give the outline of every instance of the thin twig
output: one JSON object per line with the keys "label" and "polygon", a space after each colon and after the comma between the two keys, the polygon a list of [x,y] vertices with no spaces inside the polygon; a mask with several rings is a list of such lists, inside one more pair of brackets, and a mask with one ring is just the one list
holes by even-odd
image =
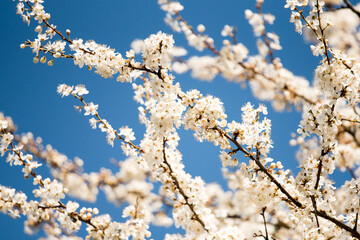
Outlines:
{"label": "thin twig", "polygon": [[319,0],[316,0],[316,4],[318,19],[319,27],[321,34],[321,40],[323,43],[325,49],[325,53],[328,65],[330,65],[330,58],[328,54],[328,48],[324,34],[324,29],[322,28],[321,17],[320,13]]}
{"label": "thin twig", "polygon": [[[114,130],[114,132],[118,139],[120,139],[126,143],[124,144],[128,144],[129,145],[140,152],[140,153],[144,153],[144,151],[138,146],[134,144],[130,141],[128,141],[122,136],[117,132],[119,131]],[[93,115],[95,115],[99,122],[100,122],[105,125],[103,126],[106,128],[108,128],[107,123],[103,121],[103,120],[97,112]],[[82,102],[84,106],[87,106],[89,104],[85,102],[83,97],[81,95],[81,97],[76,94],[72,94],[73,96]]]}
{"label": "thin twig", "polygon": [[356,214],[354,226],[353,230],[354,229],[356,232],[357,230],[358,216],[358,211]]}
{"label": "thin twig", "polygon": [[[173,170],[171,166],[167,160],[166,155],[166,139],[164,139],[163,142],[163,158],[164,162],[168,169],[170,177],[171,177],[175,186],[184,199],[186,204],[190,209],[193,214],[193,218],[198,222],[200,223],[204,230],[206,230],[208,233],[208,228],[207,230],[205,224],[202,220],[197,213],[196,213],[194,204],[190,203],[189,202],[189,198],[185,193],[180,184],[177,178],[174,174]],[[166,171],[166,168],[163,169]]]}
{"label": "thin twig", "polygon": [[328,215],[323,211],[316,211],[317,215],[332,222],[339,227],[347,231],[354,237],[358,239],[360,239],[360,233],[358,232],[354,229],[348,226],[342,222]]}
{"label": "thin twig", "polygon": [[317,208],[316,201],[314,196],[311,196],[311,199],[314,210],[315,220],[316,218],[316,222],[318,229],[319,234],[320,232],[320,226],[317,213]]}
{"label": "thin twig", "polygon": [[348,166],[347,165],[347,170],[348,170],[352,178],[355,179],[357,178],[353,170],[354,169],[352,169]]}
{"label": "thin twig", "polygon": [[360,121],[359,120],[355,120],[342,118],[341,120],[344,121],[346,121],[354,123],[360,123]]}
{"label": "thin twig", "polygon": [[349,0],[344,0],[345,3],[348,8],[352,11],[359,17],[360,17],[360,11],[359,11],[356,9],[355,8],[350,2]]}
{"label": "thin twig", "polygon": [[[266,34],[265,21],[264,23],[264,29],[261,35],[264,40],[265,45],[268,47],[268,51],[267,53],[269,57],[270,62],[272,62],[274,61],[274,57],[272,49],[270,45],[270,41]],[[264,2],[259,2],[256,4],[256,8],[259,14],[262,15],[263,15],[262,10],[262,3]]]}
{"label": "thin twig", "polygon": [[261,216],[262,214],[264,224],[265,232],[265,240],[269,240],[267,226],[266,218],[265,217],[265,212],[266,208],[265,206],[262,210]]}
{"label": "thin twig", "polygon": [[[278,221],[275,223],[271,222],[267,222],[268,225],[271,225],[278,229],[280,228],[291,229],[291,228],[287,223],[283,222],[279,219],[275,219]],[[242,221],[248,221],[251,219],[248,217],[244,217],[240,215],[236,215],[237,214],[233,215],[228,215],[224,218],[234,219],[238,219]]]}
{"label": "thin twig", "polygon": [[322,150],[321,153],[321,155],[319,159],[319,163],[318,168],[316,182],[314,188],[316,190],[318,189],[320,178],[322,170],[323,162],[322,163],[322,159],[327,153],[328,155],[328,151],[326,151]]}

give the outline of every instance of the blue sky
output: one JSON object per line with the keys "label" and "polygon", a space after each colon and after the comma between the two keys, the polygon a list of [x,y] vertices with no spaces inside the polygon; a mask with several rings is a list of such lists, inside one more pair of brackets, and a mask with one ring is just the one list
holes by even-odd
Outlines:
{"label": "blue sky", "polygon": [[[41,136],[45,144],[50,144],[70,158],[77,156],[85,161],[85,172],[98,171],[102,166],[116,170],[110,162],[111,157],[117,160],[125,159],[117,142],[113,148],[107,144],[103,133],[90,128],[87,117],[73,110],[73,105],[77,103],[73,97],[62,98],[55,92],[58,84],[65,83],[69,85],[84,84],[90,92],[87,99],[99,105],[99,114],[117,128],[126,125],[134,129],[136,137],[140,140],[145,128],[139,124],[138,118],[137,105],[133,99],[133,92],[130,84],[117,83],[114,79],[104,79],[84,68],[80,69],[69,60],[56,60],[53,67],[42,64],[36,64],[32,62],[33,55],[29,49],[20,49],[19,45],[26,40],[35,38],[34,22],[28,27],[15,12],[15,1],[3,1],[1,10],[0,49],[2,56],[0,60],[0,111],[13,118],[18,127],[18,133],[31,131],[36,136]],[[45,1],[45,10],[51,14],[51,23],[57,25],[59,30],[64,31],[69,27],[72,37],[88,39],[111,46],[124,55],[133,39],[143,39],[153,33],[160,31],[172,33],[170,28],[165,25],[163,20],[164,14],[159,8],[155,0],[140,0],[124,1],[62,0],[62,1]],[[222,39],[220,32],[225,24],[234,25],[238,27],[238,40],[250,49],[251,53],[256,54],[255,46],[256,40],[244,16],[244,10],[248,8],[254,10],[255,1],[205,0],[191,1],[182,1],[185,8],[182,15],[193,27],[201,23],[206,26],[206,33],[214,38],[216,46],[220,46]],[[289,10],[283,8],[284,1],[267,0],[264,6],[264,12],[272,12],[276,17],[275,25],[269,29],[279,35],[283,50],[276,52],[275,56],[280,57],[285,67],[299,75],[311,80],[315,68],[320,59],[312,56],[310,49],[301,36],[294,32],[294,27],[288,20],[290,15]],[[199,175],[207,182],[222,181],[220,170],[219,149],[211,144],[196,142],[191,132],[180,131],[181,139],[179,148],[182,152],[186,170],[194,176]],[[229,119],[240,120],[242,105],[249,101],[256,105],[260,102],[252,97],[249,88],[244,89],[219,77],[210,83],[192,79],[189,74],[175,75],[184,90],[196,88],[205,95],[210,94],[220,98],[223,102]],[[290,132],[296,131],[301,115],[295,111],[278,113],[273,111],[269,105],[269,109],[268,117],[272,120],[274,147],[270,155],[277,161],[282,161],[284,166],[296,172],[295,148],[289,146]],[[15,188],[31,195],[32,182],[24,179],[20,168],[7,166],[4,158],[0,158],[0,184]],[[35,239],[42,235],[28,236],[23,233],[24,216],[19,220],[14,220],[5,215],[0,214],[0,239]],[[98,206],[101,213],[111,213],[115,220],[121,221],[121,211],[107,202],[101,192]],[[175,33],[174,38],[177,46],[187,46],[184,37]],[[156,228],[153,232],[153,239],[162,239],[166,230]],[[48,173],[44,165],[41,171],[46,177]],[[199,54],[188,47],[190,54]],[[80,202],[86,206],[93,206],[92,204]],[[205,51],[200,55],[212,53]]]}

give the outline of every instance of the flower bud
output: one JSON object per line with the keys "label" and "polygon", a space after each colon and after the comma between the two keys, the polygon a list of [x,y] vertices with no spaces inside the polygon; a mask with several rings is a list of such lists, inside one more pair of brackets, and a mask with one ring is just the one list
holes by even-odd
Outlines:
{"label": "flower bud", "polygon": [[44,56],[42,57],[41,57],[40,61],[41,63],[45,63],[46,61],[46,57]]}
{"label": "flower bud", "polygon": [[37,56],[33,58],[33,61],[35,64],[39,62],[39,57]]}
{"label": "flower bud", "polygon": [[61,53],[59,52],[55,52],[57,53],[53,54],[53,57],[56,58],[60,58],[61,57]]}
{"label": "flower bud", "polygon": [[40,33],[41,33],[42,29],[42,26],[39,25],[35,28],[35,32]]}
{"label": "flower bud", "polygon": [[199,24],[197,27],[197,31],[200,33],[203,33],[205,30],[205,26],[203,24]]}

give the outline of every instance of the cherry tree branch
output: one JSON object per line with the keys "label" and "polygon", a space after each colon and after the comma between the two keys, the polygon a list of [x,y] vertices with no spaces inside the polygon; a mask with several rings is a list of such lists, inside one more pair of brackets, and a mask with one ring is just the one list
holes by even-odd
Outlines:
{"label": "cherry tree branch", "polygon": [[[248,157],[255,162],[260,169],[260,171],[264,172],[266,175],[280,190],[289,200],[291,203],[300,208],[304,210],[305,206],[289,194],[285,188],[273,177],[261,162],[245,149],[235,140],[217,126],[213,128],[218,131],[221,135],[225,137],[235,145],[240,151],[244,153],[246,157]],[[314,209],[313,213],[316,213],[316,215],[328,220],[332,222],[341,228],[347,231],[354,237],[358,239],[360,239],[360,233],[335,218],[330,216],[325,212]]]}
{"label": "cherry tree branch", "polygon": [[[270,59],[270,62],[273,62],[274,60],[274,56],[272,48],[270,46],[270,41],[266,33],[265,22],[264,23],[264,30],[261,35],[264,40],[265,45],[268,47],[268,55]],[[259,14],[261,15],[263,14],[262,10],[262,6],[263,2],[262,3],[261,1],[256,4],[256,8]]]}
{"label": "cherry tree branch", "polygon": [[316,3],[318,22],[321,34],[321,40],[323,43],[325,49],[325,53],[328,65],[330,65],[330,58],[328,52],[328,44],[326,43],[326,39],[324,35],[324,30],[322,26],[321,19],[320,8],[319,4],[319,0],[316,0]]}
{"label": "cherry tree branch", "polygon": [[[117,137],[117,139],[120,139],[125,142],[124,143],[129,145],[140,152],[141,153],[145,152],[138,146],[132,143],[131,141],[127,140],[122,136],[121,136],[117,130],[114,130],[114,132]],[[85,102],[83,96],[79,96],[76,94],[72,93],[72,95],[76,98],[81,102],[82,102],[84,107],[88,105],[90,103]],[[104,126],[106,128],[108,128],[107,123],[104,121],[103,120],[97,112],[94,114],[100,123],[101,122]]]}
{"label": "cherry tree branch", "polygon": [[164,171],[168,171],[168,172],[170,176],[173,181],[173,183],[178,191],[179,191],[180,195],[184,198],[185,202],[185,203],[190,209],[193,214],[193,218],[198,222],[199,222],[202,227],[208,232],[208,230],[205,225],[205,224],[197,213],[196,213],[194,204],[193,204],[189,202],[189,198],[184,191],[180,185],[180,184],[177,178],[174,174],[173,170],[170,164],[167,160],[166,155],[166,139],[164,139],[163,142],[163,160],[167,168],[163,167]]}
{"label": "cherry tree branch", "polygon": [[[238,62],[239,65],[245,69],[245,70],[254,74],[253,76],[249,76],[249,81],[251,81],[251,77],[255,77],[257,75],[263,77],[269,81],[278,84],[278,82],[273,78],[266,75],[255,69],[255,66],[250,65],[243,62]],[[317,102],[312,100],[306,97],[301,94],[297,93],[296,91],[291,89],[285,84],[282,88],[283,91],[289,91],[291,95],[295,96],[312,105],[316,103]],[[199,36],[199,35],[189,23],[181,16],[179,12],[176,12],[177,19],[187,25],[188,27],[194,35]],[[214,45],[209,43],[208,41],[204,41],[204,45],[214,54],[218,56],[220,56],[220,52],[216,49]]]}
{"label": "cherry tree branch", "polygon": [[262,172],[266,173],[265,174],[280,190],[294,205],[300,208],[303,208],[303,206],[300,202],[290,195],[287,191],[269,172],[265,167],[260,161],[260,160],[255,157],[238,143],[239,142],[232,138],[218,126],[215,126],[214,129],[216,130],[223,136],[233,143],[240,151],[244,153],[246,157],[248,157],[255,162]]}
{"label": "cherry tree branch", "polygon": [[345,3],[347,7],[348,8],[353,12],[359,17],[360,17],[360,11],[359,11],[356,9],[355,8],[351,3],[349,0],[344,0]]}

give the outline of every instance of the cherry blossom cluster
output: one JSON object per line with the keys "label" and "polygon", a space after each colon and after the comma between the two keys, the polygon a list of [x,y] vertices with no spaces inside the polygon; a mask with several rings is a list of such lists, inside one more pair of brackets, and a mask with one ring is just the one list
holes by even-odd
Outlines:
{"label": "cherry blossom cluster", "polygon": [[[181,162],[181,156],[178,151],[174,147],[179,139],[175,130],[174,126],[179,127],[181,115],[185,107],[181,107],[182,102],[173,91],[181,93],[178,84],[173,85],[172,77],[166,73],[165,68],[157,67],[163,69],[159,75],[151,74],[148,87],[147,94],[152,94],[153,98],[144,103],[150,115],[149,127],[147,125],[147,133],[139,146],[141,154],[138,160],[151,173],[154,179],[161,181],[164,187],[161,194],[168,198],[179,203],[174,205],[173,215],[179,217],[175,217],[175,225],[189,230],[191,235],[205,234],[212,229],[215,220],[210,210],[205,205],[207,199],[205,194],[203,194],[203,181],[199,178],[192,179],[191,176],[182,171],[184,167]],[[71,94],[81,101],[85,101],[76,92],[79,88],[60,85],[58,89],[59,93],[66,96]],[[79,109],[89,106],[96,106],[93,104],[87,104],[83,102],[84,106],[77,107]],[[97,116],[97,107],[92,114],[90,109],[85,111],[91,114]],[[188,222],[195,213],[196,221]],[[154,137],[164,140],[154,142]],[[167,137],[169,139],[168,144],[170,148],[166,148]],[[117,188],[113,189],[106,188],[116,193]],[[188,186],[199,185],[198,187],[188,188]],[[158,175],[162,172],[164,176]],[[127,138],[120,138],[125,141]],[[175,176],[174,169],[177,170]]]}
{"label": "cherry blossom cluster", "polygon": [[[158,2],[161,7],[161,9],[167,13],[165,20],[167,24],[172,27],[173,30],[177,32],[183,32],[190,46],[192,46],[199,51],[203,51],[206,46],[213,46],[213,39],[205,35],[199,34],[194,30],[192,26],[188,25],[181,17],[178,13],[184,9],[180,2],[176,1],[160,0]],[[205,30],[205,25],[199,25],[198,28],[202,34]]]}
{"label": "cherry blossom cluster", "polygon": [[182,92],[178,83],[174,84],[172,75],[168,75],[165,67],[160,67],[154,71],[162,70],[157,74],[150,74],[148,78],[144,79],[144,83],[142,86],[134,84],[137,98],[144,105],[140,109],[140,114],[144,114],[141,118],[147,127],[146,132],[144,137],[139,145],[143,152],[139,157],[138,162],[149,171],[153,179],[161,182],[162,187],[159,193],[174,202],[172,212],[175,226],[183,228],[187,230],[186,236],[195,238],[200,237],[204,237],[211,233],[215,234],[217,222],[214,215],[206,205],[208,198],[205,192],[204,185],[204,181],[199,177],[194,178],[189,174],[185,172],[181,154],[176,148],[180,139],[176,131],[183,123],[182,116],[188,105],[183,103],[186,94]]}
{"label": "cherry blossom cluster", "polygon": [[268,54],[271,62],[274,60],[273,51],[282,49],[281,44],[280,46],[279,36],[274,33],[266,32],[265,24],[270,24],[271,26],[274,22],[275,18],[272,14],[266,13],[267,14],[262,13],[262,7],[263,1],[261,0],[257,2],[256,8],[258,13],[255,13],[248,9],[245,12],[245,17],[248,19],[249,23],[253,28],[255,36],[260,37],[263,39],[258,39],[257,43],[257,47],[260,54],[265,58]]}
{"label": "cherry blossom cluster", "polygon": [[201,25],[195,29],[180,15],[180,11],[167,11],[168,7],[163,7],[174,3],[176,1],[159,1],[161,8],[167,12],[167,16],[165,20],[175,31],[184,33],[188,40],[190,46],[196,46],[195,48],[201,51],[207,47],[214,55],[193,56],[186,60],[177,61],[176,57],[172,68],[178,73],[183,73],[191,69],[193,77],[209,81],[219,74],[231,81],[240,82],[243,86],[245,81],[248,81],[255,96],[263,100],[272,101],[275,109],[282,110],[294,104],[299,107],[303,104],[316,102],[319,94],[315,88],[311,86],[308,81],[301,77],[295,76],[288,70],[283,67],[279,58],[274,58],[273,51],[281,49],[278,36],[272,32],[266,32],[265,23],[273,24],[275,19],[274,15],[262,13],[262,5],[263,1],[258,1],[256,7],[257,13],[250,10],[245,11],[246,16],[255,30],[255,35],[262,37],[258,41],[258,45],[259,55],[250,56],[248,49],[242,44],[237,42],[233,27],[226,25],[221,33],[224,37],[230,36],[232,40],[224,39],[223,44],[220,50],[216,49],[214,42],[211,38],[203,34],[206,28]]}
{"label": "cherry blossom cluster", "polygon": [[[335,11],[331,11],[331,8],[335,8],[337,6],[342,4],[342,1],[333,2],[325,1],[325,10],[322,14],[322,22],[324,18],[331,23],[331,27],[324,29],[324,32],[330,44],[335,48],[344,52],[351,57],[356,57],[359,53],[359,47],[357,43],[359,38],[357,31],[359,27],[360,21],[357,13],[348,8],[340,8]],[[316,43],[316,38],[308,28],[304,29],[305,38],[311,41]],[[355,5],[353,9],[359,9],[359,5]],[[326,10],[329,9],[329,11]]]}
{"label": "cherry blossom cluster", "polygon": [[84,85],[70,86],[62,84],[57,87],[57,92],[63,96],[67,96],[71,95],[80,100],[83,105],[77,106],[76,109],[80,111],[84,109],[85,113],[84,114],[85,116],[90,115],[94,116],[98,119],[92,118],[89,121],[92,128],[95,129],[97,128],[97,123],[101,131],[107,133],[106,138],[108,143],[112,146],[114,146],[114,140],[117,138],[124,140],[123,148],[126,149],[127,155],[132,151],[124,145],[129,145],[136,150],[136,146],[130,141],[136,140],[134,134],[128,126],[122,127],[118,131],[113,129],[109,122],[105,119],[102,119],[99,115],[97,111],[99,105],[96,105],[92,102],[86,103],[82,95],[90,93],[86,89]]}
{"label": "cherry blossom cluster", "polygon": [[119,163],[120,170],[115,174],[108,169],[102,168],[99,172],[83,173],[82,167],[85,162],[77,157],[73,161],[68,159],[66,155],[60,153],[49,145],[45,147],[41,144],[43,139],[39,138],[34,139],[32,133],[27,133],[20,136],[16,134],[15,139],[24,146],[23,150],[32,154],[37,158],[47,164],[51,170],[53,177],[61,181],[68,190],[67,194],[86,201],[95,202],[100,188],[104,191],[109,201],[117,205],[127,203],[135,205],[138,198],[141,198],[141,204],[144,209],[153,209],[153,214],[150,219],[154,224],[167,226],[172,223],[171,219],[163,213],[161,197],[151,191],[153,189],[153,185],[147,181],[147,172],[137,166],[135,159],[130,158]]}
{"label": "cherry blossom cluster", "polygon": [[[331,148],[338,147],[334,152],[337,156],[336,163],[343,170],[348,169],[354,177],[353,169],[356,165],[357,159],[347,152],[352,148],[352,153],[357,150],[356,123],[358,118],[357,109],[358,96],[357,92],[359,75],[357,57],[357,44],[352,43],[357,35],[356,31],[359,19],[359,13],[356,6],[351,5],[350,1],[345,1],[346,7],[338,8],[342,1],[326,1],[323,3],[312,0],[309,16],[305,16],[304,11],[296,8],[302,6],[304,7],[308,5],[305,0],[303,5],[299,4],[293,8],[292,14],[297,16],[298,26],[305,22],[305,37],[316,43],[310,48],[315,56],[321,55],[324,59],[323,64],[317,67],[315,80],[318,88],[321,90],[324,97],[322,106],[317,106],[316,108],[320,107],[322,116],[316,118],[327,119],[328,123],[332,123],[331,129],[325,137],[326,140],[336,139]],[[311,116],[314,112],[318,115],[317,110],[312,111]],[[314,122],[310,125],[316,125],[319,123]],[[338,37],[344,37],[341,41]],[[323,112],[322,109],[328,109]],[[332,11],[335,7],[336,11]]]}
{"label": "cherry blossom cluster", "polygon": [[150,70],[159,69],[160,66],[161,67],[167,69],[171,68],[170,67],[171,63],[170,57],[168,51],[173,47],[174,41],[170,36],[160,32],[159,33],[155,35],[155,34],[152,35],[144,41],[143,55],[144,63]]}
{"label": "cherry blossom cluster", "polygon": [[260,119],[260,112],[267,116],[267,110],[265,106],[261,105],[255,110],[249,102],[246,105],[242,107],[243,114],[242,115],[242,123],[237,123],[233,121],[227,125],[226,132],[236,136],[236,140],[242,145],[246,145],[248,149],[257,149],[261,155],[267,157],[268,153],[270,152],[270,148],[272,148],[271,131],[271,121],[265,117],[261,122]]}
{"label": "cherry blossom cluster", "polygon": [[34,157],[30,154],[24,155],[22,151],[22,146],[14,147],[14,136],[10,133],[6,133],[9,123],[5,120],[1,120],[1,128],[2,134],[0,134],[1,140],[9,138],[9,134],[12,136],[10,142],[3,146],[8,154],[7,160],[12,165],[14,153],[16,156],[14,164],[23,166],[23,170],[29,168],[29,161],[37,166],[32,168],[29,173],[25,172],[25,177],[33,176],[33,185],[39,185],[39,188],[33,190],[34,197],[40,198],[40,202],[36,201],[27,202],[27,196],[23,193],[17,192],[13,189],[2,186],[0,186],[0,201],[1,211],[8,214],[13,217],[19,217],[21,213],[29,218],[25,223],[25,229],[27,233],[32,234],[42,224],[49,237],[59,237],[63,234],[71,234],[78,231],[83,223],[88,224],[86,239],[129,239],[130,236],[141,239],[145,237],[150,237],[151,233],[147,230],[150,219],[146,219],[146,211],[140,209],[140,206],[136,205],[136,215],[132,214],[135,210],[129,211],[134,208],[130,206],[124,209],[123,214],[123,218],[130,218],[124,223],[120,223],[112,221],[109,215],[100,215],[95,217],[100,211],[96,208],[81,208],[79,212],[75,211],[79,208],[79,203],[69,201],[65,204],[61,203],[69,189],[64,188],[63,184],[55,179],[50,181],[50,178],[42,179],[42,176],[36,173],[36,167],[41,166],[31,159]]}
{"label": "cherry blossom cluster", "polygon": [[[137,75],[133,67],[138,67],[139,64],[134,61],[134,57],[131,51],[125,55],[130,58],[128,59],[123,58],[121,54],[117,53],[112,49],[105,45],[99,44],[91,40],[85,41],[82,39],[71,39],[70,36],[71,31],[67,29],[65,34],[60,32],[55,25],[49,23],[50,18],[50,14],[45,12],[42,0],[26,0],[18,2],[17,6],[17,14],[21,15],[24,21],[30,24],[30,20],[33,18],[38,21],[38,26],[34,29],[38,34],[36,39],[33,41],[26,41],[19,47],[23,48],[30,47],[35,55],[33,60],[35,64],[39,62],[44,63],[48,62],[49,67],[53,65],[54,59],[59,58],[72,58],[75,65],[77,65],[81,68],[86,64],[89,70],[96,68],[95,72],[105,78],[109,78],[118,73],[119,73],[117,80],[122,82],[127,81],[132,81],[132,77]],[[68,45],[68,50],[75,52],[72,54],[66,53],[66,45]],[[50,54],[52,59],[48,60],[45,54]],[[52,40],[56,37],[61,38],[58,40]]]}
{"label": "cherry blossom cluster", "polygon": [[[306,23],[307,35],[311,34],[317,42],[315,46],[311,46],[311,50],[315,56],[321,55],[323,59],[322,63],[316,70],[315,82],[316,86],[322,93],[321,101],[314,105],[310,105],[303,110],[303,119],[300,125],[299,133],[311,134],[315,133],[322,139],[318,148],[320,153],[319,158],[321,163],[319,169],[324,168],[327,172],[332,173],[336,164],[343,166],[345,161],[338,161],[335,155],[340,156],[350,144],[344,144],[342,140],[338,149],[338,137],[344,135],[343,133],[347,127],[338,127],[349,123],[344,123],[342,115],[346,115],[351,119],[356,119],[358,115],[354,111],[349,115],[348,108],[356,107],[358,100],[358,96],[357,92],[359,79],[358,64],[354,57],[347,57],[347,54],[332,47],[331,42],[327,39],[328,33],[327,29],[332,29],[333,23],[326,16],[323,8],[328,7],[324,2],[318,1],[311,1],[309,15],[305,17],[304,8],[308,5],[307,1],[300,2],[296,1],[288,1],[285,7],[289,7],[293,10],[292,14],[297,16],[296,28],[300,26],[302,21]],[[347,159],[348,164],[352,165],[354,160]],[[307,158],[313,158],[310,154]],[[297,8],[302,6],[302,10]],[[347,49],[340,48],[342,51]]]}
{"label": "cherry blossom cluster", "polygon": [[[199,233],[204,234],[204,230],[211,232],[211,226],[218,223],[209,221],[212,217],[200,211],[201,202],[207,202],[206,198],[203,200],[198,197],[203,196],[201,188],[196,193],[189,191],[187,186],[191,186],[192,180],[180,174],[182,172],[183,166],[180,161],[181,157],[173,148],[177,146],[178,136],[174,132],[174,126],[179,127],[177,118],[172,117],[173,111],[178,116],[187,108],[183,118],[184,128],[195,130],[195,136],[200,140],[204,139],[216,142],[215,145],[221,143],[224,149],[229,145],[228,141],[221,133],[218,129],[218,124],[222,127],[226,126],[226,115],[223,110],[222,104],[218,99],[211,97],[203,97],[198,91],[194,90],[184,93],[179,89],[178,84],[174,88],[168,80],[163,70],[160,78],[156,75],[152,75],[148,78],[143,78],[144,85],[133,84],[135,91],[135,99],[146,108],[140,107],[140,113],[142,121],[148,126],[147,131],[146,138],[150,135],[152,142],[144,146],[145,138],[139,146],[145,151],[143,155],[151,173],[154,170],[158,179],[161,169],[170,176],[169,180],[163,177],[160,180],[166,189],[165,193],[168,197],[181,202],[185,201],[181,211],[182,214],[195,214],[196,232],[198,237]],[[266,113],[266,109],[261,107],[252,114],[253,107],[249,106],[243,110],[250,113],[244,115],[244,121],[249,123],[259,117],[258,114],[262,111]],[[175,226],[182,226],[189,231],[190,236],[194,236],[194,227],[186,223],[187,217],[182,216],[181,220],[175,216]],[[268,150],[263,150],[261,145],[268,147],[263,140],[258,139],[257,148],[265,155]],[[157,141],[151,136],[156,136],[159,140],[159,135],[168,136],[169,132],[173,132],[165,141]],[[173,215],[178,217],[180,205],[174,205]],[[182,198],[176,200],[176,195],[170,191],[172,189],[178,189],[178,195]],[[268,122],[264,121],[266,128],[264,135],[269,134],[268,130],[270,126]],[[176,112],[172,110],[171,104],[179,105]],[[158,107],[163,106],[164,102],[168,104],[166,108],[162,108],[158,112]],[[192,203],[192,196],[197,197],[196,205]],[[170,95],[173,88],[175,91],[176,95]],[[160,116],[154,122],[153,117],[157,115]],[[173,168],[178,171],[175,178]],[[156,100],[150,99],[153,94]],[[153,80],[157,84],[151,84]],[[151,115],[146,117],[147,112]],[[258,128],[255,124],[253,128]],[[149,132],[153,128],[156,130]],[[164,128],[169,130],[164,132]],[[165,148],[167,144],[170,148]],[[167,154],[170,150],[172,154]],[[252,115],[254,119],[250,119]],[[264,130],[259,128],[261,132]],[[203,211],[207,211],[205,207]],[[168,182],[170,180],[175,182]],[[152,149],[146,150],[151,147]]]}
{"label": "cherry blossom cluster", "polygon": [[[354,125],[358,122],[357,112],[353,110],[349,116],[349,107],[356,105],[358,96],[357,91],[358,78],[356,59],[347,57],[346,55],[333,49],[329,44],[329,40],[325,37],[326,33],[325,29],[331,29],[333,23],[322,16],[324,3],[312,0],[309,15],[305,16],[304,11],[297,8],[308,6],[308,1],[287,1],[286,7],[290,7],[293,11],[291,21],[295,22],[298,32],[302,31],[302,21],[306,23],[306,27],[311,30],[316,37],[318,41],[317,45],[312,47],[314,55],[321,55],[324,59],[318,69],[316,74],[316,86],[312,87],[305,80],[303,87],[304,94],[299,94],[301,91],[290,91],[287,94],[293,97],[298,96],[304,105],[303,114],[303,119],[300,126],[299,133],[304,134],[302,138],[310,134],[316,134],[320,137],[321,141],[316,141],[312,149],[309,153],[317,155],[316,161],[309,154],[306,159],[313,159],[310,165],[302,168],[307,171],[305,179],[301,180],[299,174],[299,181],[305,181],[316,190],[321,188],[322,193],[333,188],[332,182],[324,179],[324,172],[331,174],[337,164],[343,166],[349,165],[353,166],[356,161],[356,157],[350,157],[345,161],[342,155],[347,147],[357,145],[356,129]],[[198,59],[206,59],[207,63],[205,72],[210,73],[209,68],[215,68],[215,75],[220,65],[215,60],[210,61],[211,57],[206,56]],[[254,15],[253,12],[247,11],[248,17],[257,28],[255,29],[263,29],[260,25],[256,25],[256,19],[259,19],[258,15]],[[309,201],[313,198],[317,198],[322,194],[309,194],[307,199],[310,207],[312,204],[316,211],[318,199],[315,202]],[[269,88],[262,92],[256,92],[255,95],[263,99],[270,100],[275,100],[263,97],[272,92]],[[230,36],[232,32],[231,27],[226,26],[223,31],[222,35],[226,36]],[[214,54],[219,55],[218,51],[211,46],[207,46]],[[222,158],[228,160],[232,159],[226,153],[222,153]],[[279,84],[288,90],[289,81],[284,84]],[[338,139],[340,135],[342,136],[341,147],[337,148],[339,144]],[[353,11],[353,15],[359,14],[349,6],[348,12]],[[253,70],[251,78],[259,72]],[[279,69],[275,64],[281,63],[276,59],[274,65]],[[310,176],[313,176],[313,180],[308,183]],[[312,96],[308,95],[304,92],[312,92]],[[260,64],[254,64],[258,69]],[[345,137],[350,141],[345,143]],[[266,78],[266,74],[262,74],[262,77]],[[284,89],[277,89],[284,93]],[[316,232],[308,236],[315,236]],[[326,201],[323,206],[330,203]],[[254,85],[254,80],[249,82]],[[178,18],[180,22],[185,20]],[[331,208],[325,210],[331,212]],[[316,222],[320,222],[316,216]],[[260,86],[264,89],[265,84]],[[352,105],[347,108],[347,104]],[[239,65],[246,66],[244,63]],[[193,74],[193,76],[202,76],[198,75]],[[213,78],[214,74],[209,76]],[[344,119],[345,112],[347,116]],[[258,35],[262,32],[259,30]]]}

